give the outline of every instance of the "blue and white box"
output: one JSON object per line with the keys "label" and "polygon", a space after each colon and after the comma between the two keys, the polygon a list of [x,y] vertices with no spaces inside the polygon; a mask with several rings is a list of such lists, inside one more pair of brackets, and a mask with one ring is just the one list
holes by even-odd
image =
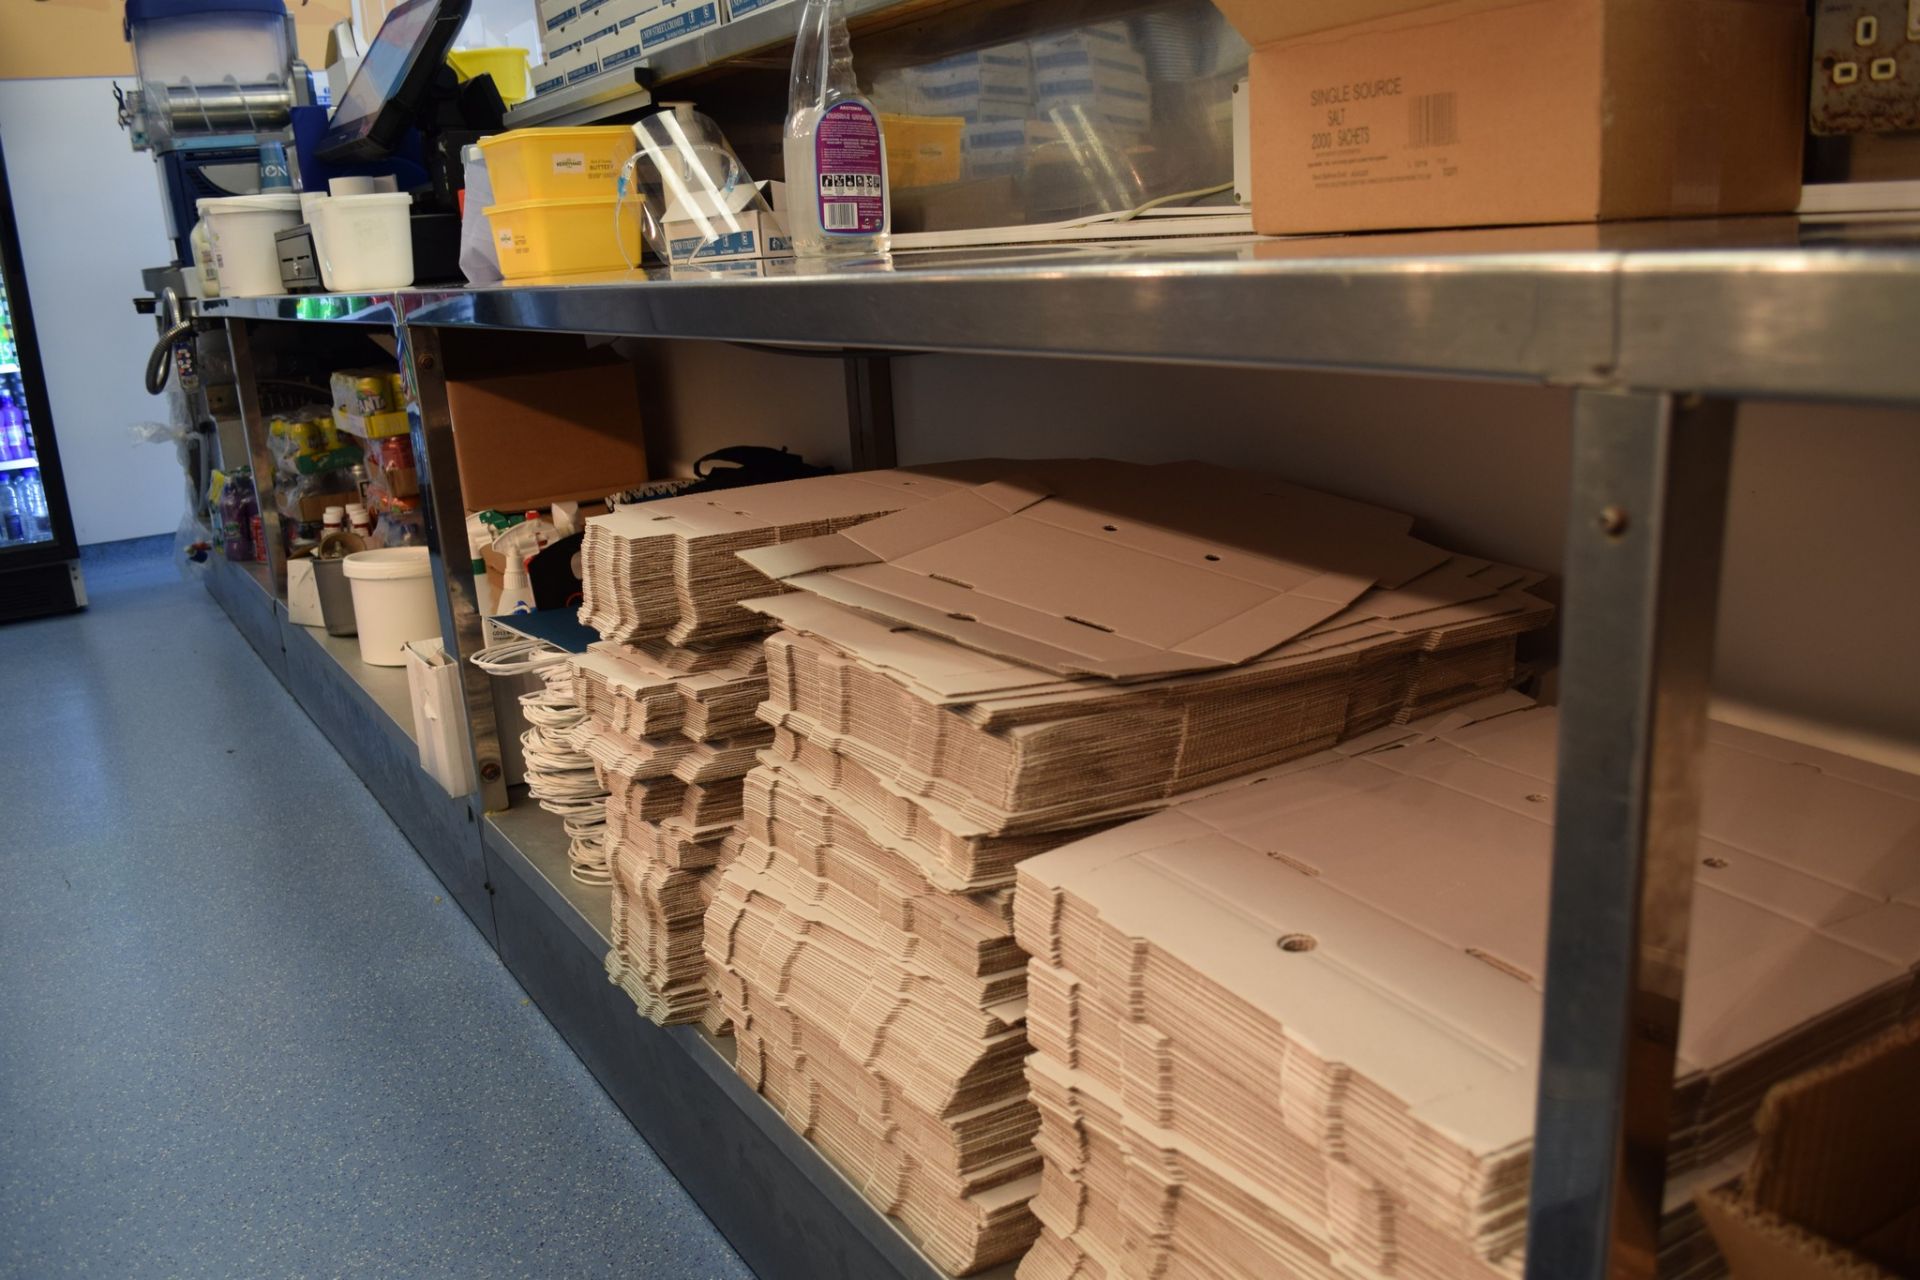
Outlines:
{"label": "blue and white box", "polygon": [[1030,112],[1034,93],[1029,51],[1024,42],[958,55],[906,70],[903,74],[909,114],[960,117],[971,123],[1024,119]]}
{"label": "blue and white box", "polygon": [[720,0],[658,0],[652,11],[643,16],[640,26],[642,44],[646,53],[650,54],[696,36],[705,31],[720,24]]}
{"label": "blue and white box", "polygon": [[994,121],[968,125],[963,131],[961,142],[964,174],[967,180],[1026,174],[1032,151],[1045,143],[1060,140],[1059,129],[1041,122],[1022,119],[1015,121]]}
{"label": "blue and white box", "polygon": [[726,21],[738,21],[748,16],[783,4],[796,2],[794,0],[728,0]]}
{"label": "blue and white box", "polygon": [[[783,205],[783,184],[771,182],[739,186],[718,200],[704,193],[692,193],[687,199],[670,204],[661,229],[669,247],[669,265],[686,266],[793,257],[792,243],[782,214],[778,211]],[[765,196],[768,209],[750,209],[757,191]]]}
{"label": "blue and white box", "polygon": [[1145,58],[1127,42],[1099,34],[1105,27],[1094,27],[1070,35],[1031,42],[1036,116],[1066,122],[1085,122],[1107,128],[1144,133],[1152,124],[1152,93]]}

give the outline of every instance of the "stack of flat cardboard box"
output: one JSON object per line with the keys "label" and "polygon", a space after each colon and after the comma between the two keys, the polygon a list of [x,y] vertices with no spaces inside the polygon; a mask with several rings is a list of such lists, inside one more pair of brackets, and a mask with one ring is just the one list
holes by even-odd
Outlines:
{"label": "stack of flat cardboard box", "polygon": [[724,1021],[711,1003],[702,946],[702,923],[715,872],[735,855],[734,827],[741,815],[742,779],[769,738],[754,712],[765,691],[764,663],[757,640],[710,650],[676,648],[659,641],[620,644],[602,641],[574,659],[574,680],[586,719],[573,731],[572,744],[592,761],[607,792],[605,842],[612,878],[612,948],[606,960],[609,978],[631,994],[641,1012],[660,1024],[703,1020],[710,1030],[724,1030]]}
{"label": "stack of flat cardboard box", "polygon": [[825,534],[963,487],[963,483],[929,471],[879,471],[827,476],[667,498],[626,507],[588,520],[582,545],[582,622],[614,642],[662,637],[675,645],[704,645],[760,637],[765,621],[738,607],[738,601],[770,591],[768,579],[736,557],[737,552]]}
{"label": "stack of flat cardboard box", "polygon": [[669,498],[628,507],[588,521],[582,554],[584,601],[580,619],[607,637],[574,660],[574,682],[586,719],[573,731],[572,744],[591,759],[607,792],[605,846],[612,878],[613,947],[606,960],[610,978],[631,994],[642,1013],[660,1023],[702,1020],[711,1031],[725,1028],[724,1014],[712,1001],[702,950],[702,922],[718,873],[739,850],[733,829],[742,816],[742,780],[772,736],[755,712],[767,693],[762,637],[771,624],[737,602],[779,587],[735,556],[737,551],[825,533],[958,489],[963,481],[905,471],[832,476]]}
{"label": "stack of flat cardboard box", "polygon": [[[1022,1280],[1203,1274],[1328,1276],[1514,1276],[1521,1269],[1545,958],[1557,716],[1550,708],[1510,711],[1505,703],[1459,711],[1415,735],[1387,730],[1021,863],[1015,922],[1029,965],[1029,1074],[1042,1121],[1043,1187],[1032,1206],[1046,1229],[1020,1269]],[[1720,1263],[1688,1199],[1694,1190],[1737,1174],[1759,1101],[1769,1086],[1912,1015],[1920,936],[1920,778],[1717,723],[1711,731],[1660,1266],[1662,1276],[1716,1275]]]}
{"label": "stack of flat cardboard box", "polygon": [[1351,735],[1504,688],[1514,675],[1516,637],[1545,623],[1550,608],[1524,591],[1532,576],[1434,549],[1409,537],[1407,518],[1258,477],[1190,464],[1155,466],[1049,462],[1028,475],[963,491],[828,537],[767,547],[744,558],[796,592],[747,602],[786,628],[767,642],[772,747],[746,783],[741,853],[723,872],[707,917],[707,954],[744,1074],[946,1269],[960,1275],[1019,1255],[1039,1229],[1027,1207],[1040,1161],[1030,1141],[1039,1118],[1018,1065],[1026,1051],[1026,967],[1008,929],[1008,888],[1019,860],[1212,785],[1318,750]]}

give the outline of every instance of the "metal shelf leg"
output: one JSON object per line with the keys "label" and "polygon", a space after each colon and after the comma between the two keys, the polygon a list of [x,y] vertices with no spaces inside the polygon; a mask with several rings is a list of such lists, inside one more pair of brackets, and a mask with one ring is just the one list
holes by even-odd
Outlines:
{"label": "metal shelf leg", "polygon": [[1560,742],[1544,1024],[1526,1271],[1530,1280],[1647,1280],[1655,1275],[1698,824],[1699,765],[1705,729],[1734,418],[1733,403],[1651,393],[1577,392],[1563,628]]}
{"label": "metal shelf leg", "polygon": [[850,449],[853,466],[856,470],[892,468],[896,466],[895,411],[891,371],[891,357],[885,354],[850,354],[845,357]]}
{"label": "metal shelf leg", "polygon": [[281,518],[273,493],[276,463],[270,447],[268,425],[260,399],[253,356],[251,327],[245,320],[228,320],[227,326],[238,404],[256,491],[256,500],[275,599],[284,605],[287,598],[287,560]]}
{"label": "metal shelf leg", "polygon": [[489,677],[468,660],[483,647],[483,632],[466,531],[466,511],[456,455],[438,330],[397,325],[401,359],[413,399],[412,437],[427,523],[428,545],[439,607],[444,651],[457,666],[465,700],[482,811],[506,810],[508,794]]}

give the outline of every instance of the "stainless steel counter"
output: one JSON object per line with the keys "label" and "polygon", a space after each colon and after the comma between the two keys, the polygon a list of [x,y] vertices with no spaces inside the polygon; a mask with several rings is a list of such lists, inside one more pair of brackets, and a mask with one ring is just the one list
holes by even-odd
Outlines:
{"label": "stainless steel counter", "polygon": [[990,353],[1500,378],[1561,385],[1674,389],[1723,394],[1920,402],[1920,363],[1907,358],[1908,318],[1920,311],[1920,219],[1817,221],[1775,217],[1282,239],[1256,238],[900,253],[884,259],[643,270],[486,288],[414,288],[387,295],[213,300],[199,304],[202,316],[558,331],[863,349]]}

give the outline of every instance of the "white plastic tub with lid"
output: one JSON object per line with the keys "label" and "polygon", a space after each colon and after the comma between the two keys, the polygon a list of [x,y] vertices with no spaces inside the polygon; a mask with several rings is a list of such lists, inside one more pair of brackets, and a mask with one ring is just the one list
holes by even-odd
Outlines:
{"label": "white plastic tub with lid", "polygon": [[362,661],[371,665],[399,667],[406,663],[405,645],[409,642],[441,636],[441,628],[428,551],[425,547],[398,547],[357,552],[346,557],[343,568],[351,586]]}
{"label": "white plastic tub with lid", "polygon": [[308,212],[317,263],[327,288],[337,293],[411,286],[414,276],[410,218],[411,196],[403,192],[371,192],[360,194],[333,194],[309,202]]}
{"label": "white plastic tub with lid", "polygon": [[222,296],[253,296],[282,294],[286,291],[280,275],[276,233],[300,225],[300,202],[297,193],[285,193],[203,199],[197,203],[207,228]]}

